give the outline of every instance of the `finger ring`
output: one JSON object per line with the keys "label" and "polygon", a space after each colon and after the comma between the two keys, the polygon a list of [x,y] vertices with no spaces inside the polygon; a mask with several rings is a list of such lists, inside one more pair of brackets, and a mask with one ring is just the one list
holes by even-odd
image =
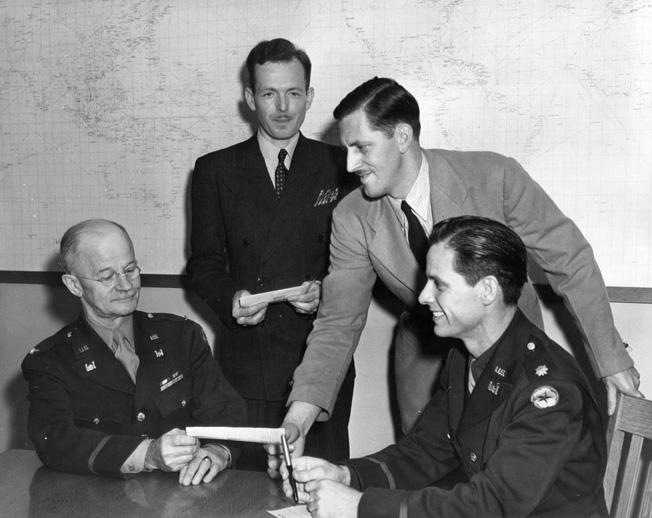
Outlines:
{"label": "finger ring", "polygon": [[203,461],[207,460],[211,465],[212,463],[212,461],[210,457],[208,456],[204,456],[202,460]]}

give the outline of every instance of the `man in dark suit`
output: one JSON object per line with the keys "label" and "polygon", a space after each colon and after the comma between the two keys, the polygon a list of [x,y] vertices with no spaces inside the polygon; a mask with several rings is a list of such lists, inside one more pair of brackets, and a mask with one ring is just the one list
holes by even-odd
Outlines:
{"label": "man in dark suit", "polygon": [[61,263],[65,271],[62,280],[70,292],[81,300],[82,314],[79,319],[33,348],[23,361],[22,369],[29,386],[28,432],[40,458],[46,466],[63,471],[121,477],[156,469],[179,473],[179,483],[186,485],[210,481],[237,457],[237,448],[233,445],[199,440],[186,434],[185,426],[244,426],[246,405],[225,378],[213,358],[203,330],[195,322],[173,315],[136,312],[140,291],[140,273],[132,243],[125,229],[116,223],[104,220],[86,220],[68,229],[61,241]]}
{"label": "man in dark suit", "polygon": [[[448,356],[434,396],[413,430],[396,444],[367,457],[345,461],[335,465],[305,456],[294,460],[294,475],[299,484],[301,498],[314,518],[384,518],[404,516],[436,517],[600,517],[605,510],[601,489],[606,457],[604,429],[598,405],[589,383],[573,357],[528,320],[516,304],[527,279],[527,250],[518,235],[501,222],[474,216],[462,216],[438,222],[432,232],[426,266],[427,283],[419,297],[420,303],[428,306],[436,336],[457,339]],[[455,469],[461,469],[461,481],[448,489],[435,484]],[[292,488],[286,481],[284,489],[289,496]]]}
{"label": "man in dark suit", "polygon": [[[276,427],[281,425],[294,369],[302,362],[305,345],[321,295],[321,280],[328,270],[331,212],[344,193],[345,155],[338,148],[305,138],[299,131],[315,94],[310,84],[311,63],[307,55],[287,40],[275,39],[257,44],[246,59],[250,85],[245,89],[245,100],[258,119],[258,133],[246,141],[201,157],[196,162],[192,184],[192,206],[191,255],[187,267],[193,288],[223,322],[221,340],[215,351],[225,374],[247,403],[249,426]],[[348,426],[353,386],[353,368],[349,370],[330,423],[318,423],[313,427],[307,449],[327,459],[348,458]],[[242,296],[302,285],[304,292],[286,301],[270,304],[264,302],[244,307],[239,303]],[[261,446],[246,445],[238,463],[240,468],[264,471],[267,466],[265,453]]]}

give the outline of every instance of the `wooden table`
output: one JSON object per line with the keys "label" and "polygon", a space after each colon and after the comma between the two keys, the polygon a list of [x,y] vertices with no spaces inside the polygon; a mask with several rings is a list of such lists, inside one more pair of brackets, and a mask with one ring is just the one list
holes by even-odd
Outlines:
{"label": "wooden table", "polygon": [[178,484],[178,474],[158,472],[144,473],[127,480],[122,480],[92,475],[81,475],[58,472],[42,466],[35,452],[27,450],[8,450],[0,455],[0,518],[21,518],[25,517],[44,518],[85,518],[104,517],[115,518],[146,517],[221,518],[273,518],[265,511],[288,507],[293,503],[284,496],[280,482],[272,480],[264,473],[230,470],[220,473],[211,483],[187,487]]}

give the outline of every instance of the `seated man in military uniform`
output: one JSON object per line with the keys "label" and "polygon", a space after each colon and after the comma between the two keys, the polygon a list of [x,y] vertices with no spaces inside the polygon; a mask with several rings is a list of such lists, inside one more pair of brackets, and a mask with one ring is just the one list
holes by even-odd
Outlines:
{"label": "seated man in military uniform", "polygon": [[[605,509],[601,491],[606,451],[603,425],[593,391],[573,357],[530,322],[516,306],[527,276],[527,251],[517,234],[503,224],[484,218],[464,216],[437,223],[431,236],[426,271],[428,281],[418,300],[431,310],[436,335],[461,340],[450,351],[436,393],[414,429],[394,445],[368,457],[349,460],[336,465],[310,457],[300,457],[292,461],[300,497],[314,517],[451,517],[470,516],[493,517],[599,517]],[[462,472],[462,482],[447,488],[435,484],[457,469]],[[287,469],[282,467],[286,495],[292,495]]]}
{"label": "seated man in military uniform", "polygon": [[246,421],[246,405],[223,376],[200,326],[187,319],[167,314],[153,314],[136,311],[140,290],[140,272],[132,243],[125,229],[116,223],[104,220],[88,220],[72,226],[62,238],[60,248],[64,285],[81,301],[82,313],[78,319],[32,349],[23,361],[22,369],[29,386],[28,432],[40,458],[46,466],[63,471],[123,477],[156,469],[179,473],[179,482],[184,485],[208,482],[233,462],[238,452],[234,445],[200,441],[184,433],[185,426],[243,426]]}

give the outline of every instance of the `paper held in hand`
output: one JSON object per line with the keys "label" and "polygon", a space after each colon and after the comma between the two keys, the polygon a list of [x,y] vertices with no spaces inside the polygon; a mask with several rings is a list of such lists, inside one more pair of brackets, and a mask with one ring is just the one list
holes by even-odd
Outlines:
{"label": "paper held in hand", "polygon": [[261,302],[273,303],[286,301],[288,297],[295,295],[300,295],[306,292],[308,288],[305,286],[297,286],[293,287],[272,291],[243,296],[239,300],[240,307],[248,307]]}
{"label": "paper held in hand", "polygon": [[209,439],[226,440],[267,444],[281,444],[281,437],[286,431],[282,428],[265,428],[243,427],[208,427],[198,426],[196,427],[186,427],[186,431],[187,435],[199,438]]}

